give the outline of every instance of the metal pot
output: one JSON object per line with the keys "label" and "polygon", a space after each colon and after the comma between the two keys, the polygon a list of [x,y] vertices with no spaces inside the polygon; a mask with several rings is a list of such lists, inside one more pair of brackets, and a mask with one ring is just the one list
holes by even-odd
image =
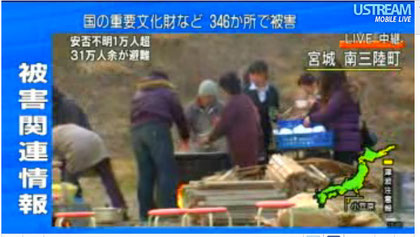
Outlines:
{"label": "metal pot", "polygon": [[97,208],[93,208],[93,212],[95,212],[95,214],[96,222],[100,224],[112,224],[119,223],[123,221],[123,211],[121,208],[107,207],[95,207]]}

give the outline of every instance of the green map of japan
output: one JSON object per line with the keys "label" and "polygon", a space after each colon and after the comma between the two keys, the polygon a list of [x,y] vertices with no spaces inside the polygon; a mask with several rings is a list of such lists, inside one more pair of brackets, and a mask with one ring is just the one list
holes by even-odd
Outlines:
{"label": "green map of japan", "polygon": [[390,151],[394,150],[397,147],[394,145],[390,145],[385,148],[378,151],[375,151],[369,148],[365,148],[363,154],[358,158],[358,162],[357,171],[351,178],[346,178],[340,185],[334,184],[330,185],[324,189],[316,191],[314,197],[318,204],[319,208],[324,208],[328,200],[336,197],[344,195],[350,191],[354,191],[358,195],[360,190],[364,188],[365,179],[369,173],[369,168],[368,163],[371,163],[378,159],[382,158],[388,155]]}

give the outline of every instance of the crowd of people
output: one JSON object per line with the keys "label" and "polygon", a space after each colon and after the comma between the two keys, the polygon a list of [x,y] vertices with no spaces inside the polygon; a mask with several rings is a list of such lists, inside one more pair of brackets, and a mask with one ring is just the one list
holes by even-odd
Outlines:
{"label": "crowd of people", "polygon": [[[235,72],[224,73],[217,81],[209,79],[203,80],[199,86],[196,98],[184,108],[168,75],[161,71],[155,71],[138,80],[137,90],[133,97],[131,107],[131,130],[132,144],[137,163],[138,175],[138,190],[139,212],[141,221],[146,221],[148,211],[156,207],[163,208],[176,207],[176,192],[178,184],[178,173],[174,150],[205,152],[228,152],[233,166],[244,167],[268,163],[273,136],[273,124],[281,118],[280,105],[280,95],[276,87],[271,82],[268,65],[265,61],[257,60],[251,64],[241,80]],[[298,78],[297,83],[303,93],[300,99],[300,103],[296,105],[305,126],[309,126],[313,123],[320,123],[335,132],[334,159],[341,162],[353,164],[362,148],[362,138],[359,125],[360,113],[359,102],[352,90],[344,71],[322,71],[318,77],[305,72]],[[126,209],[126,205],[113,175],[108,154],[101,138],[92,131],[86,116],[76,104],[64,96],[58,89],[54,88],[54,155],[65,161],[63,178],[76,184],[79,177],[85,172],[93,169],[98,172],[110,197],[113,206]],[[177,126],[179,137],[178,148],[176,149],[171,130],[172,125]]]}

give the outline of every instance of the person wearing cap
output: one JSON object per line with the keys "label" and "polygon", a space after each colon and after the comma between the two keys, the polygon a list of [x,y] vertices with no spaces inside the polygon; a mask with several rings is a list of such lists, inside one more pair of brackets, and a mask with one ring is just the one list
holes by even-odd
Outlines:
{"label": "person wearing cap", "polygon": [[201,144],[200,140],[211,132],[220,118],[221,113],[223,109],[223,105],[219,98],[219,92],[217,83],[210,79],[206,79],[200,83],[197,97],[186,107],[186,115],[191,134],[191,148],[193,151],[204,152],[209,152],[226,151],[226,143],[224,139],[221,139],[214,143],[205,145]]}
{"label": "person wearing cap", "polygon": [[138,167],[138,196],[141,222],[147,221],[148,211],[154,207],[153,202],[153,198],[155,183],[157,188],[157,208],[172,208],[176,207],[176,191],[178,183],[178,170],[174,155],[174,145],[172,140],[171,131],[172,124],[175,123],[178,129],[181,140],[181,149],[188,150],[189,134],[188,125],[179,99],[174,90],[174,85],[169,81],[169,77],[163,72],[155,71],[138,83],[137,91],[133,97],[132,101],[131,116],[131,127],[132,141]]}

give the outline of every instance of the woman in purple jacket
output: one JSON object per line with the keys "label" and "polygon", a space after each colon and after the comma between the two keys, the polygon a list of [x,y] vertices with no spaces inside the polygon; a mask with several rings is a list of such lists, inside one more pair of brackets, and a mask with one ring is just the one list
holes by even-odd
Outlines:
{"label": "woman in purple jacket", "polygon": [[226,104],[222,112],[220,120],[215,127],[207,139],[202,142],[207,143],[211,143],[223,136],[226,136],[231,157],[234,166],[245,167],[257,165],[258,156],[262,146],[262,132],[259,121],[259,117],[257,109],[250,98],[242,92],[240,81],[235,73],[231,72],[223,75],[219,81],[219,84],[227,100]]}
{"label": "woman in purple jacket", "polygon": [[359,105],[357,101],[352,94],[344,71],[325,71],[321,73],[320,89],[321,99],[321,104],[320,109],[309,114],[304,120],[304,125],[309,126],[312,122],[321,123],[333,130],[335,134],[334,159],[338,161],[350,164],[353,164],[356,160],[361,149],[361,135],[359,125],[359,120],[360,116]]}

